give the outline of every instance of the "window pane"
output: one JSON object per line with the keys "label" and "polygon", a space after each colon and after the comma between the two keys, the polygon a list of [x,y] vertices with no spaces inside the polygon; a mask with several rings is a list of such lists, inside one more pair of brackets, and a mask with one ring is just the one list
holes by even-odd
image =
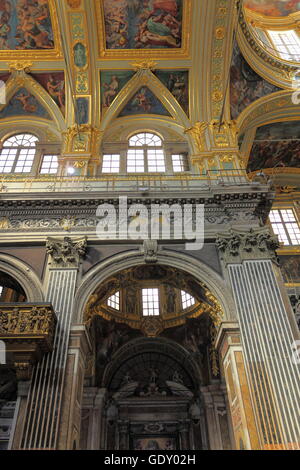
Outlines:
{"label": "window pane", "polygon": [[127,170],[130,174],[131,171],[132,173],[143,172],[145,171],[144,164],[144,152],[141,148],[141,150],[136,149],[138,150],[129,150],[127,156]]}
{"label": "window pane", "polygon": [[176,155],[172,155],[173,171],[176,172],[184,172],[189,170],[188,165],[187,156],[184,154],[178,154]]}
{"label": "window pane", "polygon": [[19,155],[15,169],[16,174],[17,173],[27,173],[31,171],[32,166],[36,150],[34,149],[21,149]]}
{"label": "window pane", "polygon": [[35,136],[30,134],[19,134],[9,138],[4,142],[3,146],[6,147],[35,147],[36,143],[39,139]]}
{"label": "window pane", "polygon": [[143,146],[145,145],[157,147],[161,147],[162,145],[162,141],[157,135],[149,133],[139,133],[141,134],[137,134],[129,139],[129,146]]}
{"label": "window pane", "polygon": [[10,173],[12,170],[13,166],[18,150],[16,149],[4,149],[1,151],[0,158],[0,172],[5,173]]}
{"label": "window pane", "polygon": [[280,242],[284,243],[285,246],[292,245],[300,245],[300,228],[295,215],[293,209],[283,209],[281,210],[271,210],[269,218],[274,232],[278,237]]}
{"label": "window pane", "polygon": [[58,156],[56,155],[44,155],[40,172],[42,174],[57,174],[58,170]]}
{"label": "window pane", "polygon": [[103,157],[102,172],[105,173],[119,173],[120,169],[120,155],[114,154],[115,155],[104,154]]}
{"label": "window pane", "polygon": [[119,291],[115,293],[115,294],[108,298],[107,303],[108,306],[116,310],[119,310],[120,308],[120,293]]}
{"label": "window pane", "polygon": [[164,154],[163,150],[149,149],[147,153],[148,157],[148,171],[151,172],[165,172],[165,163]]}
{"label": "window pane", "polygon": [[142,298],[143,312],[143,316],[159,316],[160,312],[159,305],[159,292],[158,288],[153,288],[149,289],[142,289]]}
{"label": "window pane", "polygon": [[181,291],[182,303],[183,310],[184,309],[186,309],[196,304],[195,298],[186,292],[185,291]]}
{"label": "window pane", "polygon": [[296,31],[292,30],[282,31],[273,31],[269,30],[268,33],[269,33],[275,47],[279,53],[282,58],[286,60],[296,61],[300,61],[300,39]]}

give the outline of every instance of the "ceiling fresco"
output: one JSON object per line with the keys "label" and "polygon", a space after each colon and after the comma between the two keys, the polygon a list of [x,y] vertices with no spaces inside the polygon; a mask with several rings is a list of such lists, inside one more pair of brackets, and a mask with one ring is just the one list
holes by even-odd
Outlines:
{"label": "ceiling fresco", "polygon": [[245,7],[258,13],[266,16],[275,17],[282,17],[287,16],[300,10],[300,4],[299,0],[245,0],[244,3]]}
{"label": "ceiling fresco", "polygon": [[135,115],[140,114],[154,114],[166,116],[170,116],[170,114],[159,100],[153,93],[149,88],[144,86],[140,88],[134,96],[127,104],[121,112],[119,116],[120,117]]}
{"label": "ceiling fresco", "polygon": [[300,121],[290,121],[286,122],[282,122],[266,125],[258,128],[252,148],[248,165],[248,171],[253,172],[261,169],[287,167],[300,168]]}
{"label": "ceiling fresco", "polygon": [[188,116],[189,113],[189,74],[187,70],[175,70],[167,71],[159,70],[155,72],[155,74],[172,94],[185,111]]}
{"label": "ceiling fresco", "polygon": [[54,48],[54,39],[52,21],[50,13],[49,5],[47,0],[0,0],[0,50],[41,50]]}
{"label": "ceiling fresco", "polygon": [[275,92],[280,91],[280,88],[266,81],[251,68],[241,53],[237,42],[235,42],[234,47],[230,73],[230,95],[231,115],[233,119],[236,119],[245,108],[255,101],[262,97]]}
{"label": "ceiling fresco", "polygon": [[106,49],[133,49],[156,48],[180,48],[182,43],[182,16],[183,0],[104,0],[104,14],[106,38]]}
{"label": "ceiling fresco", "polygon": [[30,74],[49,94],[58,106],[65,116],[65,79],[64,72],[58,72],[52,71],[54,72],[34,73]]}
{"label": "ceiling fresco", "polygon": [[109,108],[112,103],[122,89],[134,75],[135,73],[134,71],[126,70],[115,70],[111,71],[100,71],[101,89],[101,94],[102,112]]}
{"label": "ceiling fresco", "polygon": [[39,102],[35,96],[31,94],[28,90],[24,88],[20,88],[13,96],[5,107],[0,113],[0,119],[16,116],[25,116],[29,117],[34,116],[40,117],[46,119],[50,119],[49,114]]}

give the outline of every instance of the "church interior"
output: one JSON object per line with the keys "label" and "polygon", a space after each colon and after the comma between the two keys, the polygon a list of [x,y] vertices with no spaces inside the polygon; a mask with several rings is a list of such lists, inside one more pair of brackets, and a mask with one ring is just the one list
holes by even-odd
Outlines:
{"label": "church interior", "polygon": [[300,1],[286,0],[0,0],[0,450],[190,451],[195,450],[300,450],[300,27]]}

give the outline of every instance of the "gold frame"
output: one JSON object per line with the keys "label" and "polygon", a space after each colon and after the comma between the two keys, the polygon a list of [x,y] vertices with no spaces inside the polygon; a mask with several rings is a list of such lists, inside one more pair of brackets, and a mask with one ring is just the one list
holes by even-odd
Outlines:
{"label": "gold frame", "polygon": [[18,59],[19,60],[28,60],[26,59],[42,61],[52,59],[52,60],[59,59],[63,58],[62,54],[62,50],[60,34],[59,29],[57,13],[55,5],[55,0],[48,0],[53,32],[54,38],[54,49],[21,50],[0,50],[0,60],[5,60],[9,61]]}
{"label": "gold frame", "polygon": [[183,7],[182,36],[182,47],[177,49],[176,48],[168,49],[114,49],[106,49],[105,32],[105,24],[104,15],[103,0],[96,0],[96,16],[98,35],[99,49],[98,54],[100,59],[107,59],[134,60],[138,58],[142,58],[169,59],[173,59],[177,60],[179,59],[188,58],[190,53],[190,26],[192,6],[192,0],[184,0]]}

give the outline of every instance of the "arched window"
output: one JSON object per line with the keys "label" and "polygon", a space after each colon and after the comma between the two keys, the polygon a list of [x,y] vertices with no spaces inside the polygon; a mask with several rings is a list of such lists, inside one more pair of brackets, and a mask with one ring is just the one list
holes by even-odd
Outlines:
{"label": "arched window", "polygon": [[154,134],[145,132],[144,133],[140,133],[133,136],[129,139],[129,144],[127,156],[127,173],[142,173],[146,172],[155,173],[162,173],[166,171],[164,150],[161,138]]}
{"label": "arched window", "polygon": [[0,155],[0,173],[30,173],[32,168],[33,163],[36,153],[36,143],[38,142],[38,138],[31,134],[19,134],[11,137],[6,140],[3,145]]}

